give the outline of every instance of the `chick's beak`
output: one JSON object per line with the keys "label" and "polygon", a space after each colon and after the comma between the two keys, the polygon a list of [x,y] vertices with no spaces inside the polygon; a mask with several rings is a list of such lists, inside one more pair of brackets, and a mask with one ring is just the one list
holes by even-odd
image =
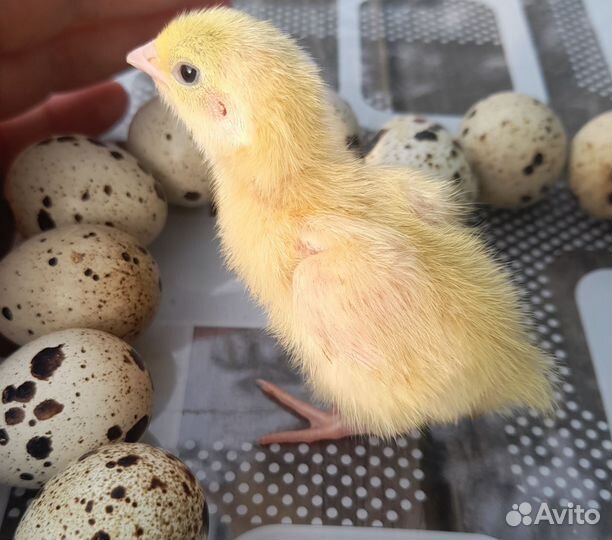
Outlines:
{"label": "chick's beak", "polygon": [[156,81],[164,83],[166,82],[166,75],[159,67],[159,60],[154,41],[151,41],[133,50],[127,55],[126,60],[131,65],[149,75]]}

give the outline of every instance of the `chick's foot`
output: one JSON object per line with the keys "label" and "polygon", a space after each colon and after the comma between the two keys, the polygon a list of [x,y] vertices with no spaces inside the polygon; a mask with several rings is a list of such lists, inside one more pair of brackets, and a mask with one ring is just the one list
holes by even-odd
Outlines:
{"label": "chick's foot", "polygon": [[333,440],[360,434],[343,425],[338,416],[334,413],[322,411],[294,397],[272,383],[259,379],[257,383],[261,390],[269,397],[277,401],[289,410],[306,419],[310,423],[310,427],[300,430],[280,432],[266,435],[258,439],[259,444],[266,445],[277,443],[311,443],[326,440]]}

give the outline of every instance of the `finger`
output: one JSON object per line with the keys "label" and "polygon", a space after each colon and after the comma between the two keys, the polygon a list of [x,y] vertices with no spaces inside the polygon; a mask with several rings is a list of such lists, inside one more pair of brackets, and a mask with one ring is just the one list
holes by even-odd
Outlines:
{"label": "finger", "polygon": [[[56,0],[52,1],[28,0],[3,0],[0,21],[0,52],[12,52],[41,44],[58,35],[64,30],[78,26],[86,26],[103,21],[135,16],[148,15],[191,7],[193,3],[186,0],[107,0],[101,1],[81,0]],[[201,0],[198,4],[207,4]]]}
{"label": "finger", "polygon": [[[125,54],[135,46],[151,39],[158,33],[166,22],[175,15],[174,10],[158,14],[121,20],[111,24],[102,24],[89,28],[75,30],[57,37],[49,43],[31,50],[0,58],[0,119],[17,114],[36,103],[41,101],[50,94],[92,84],[128,67],[125,61]],[[201,5],[202,0],[189,0],[182,3],[188,6]]]}
{"label": "finger", "polygon": [[88,135],[96,135],[105,131],[121,118],[127,109],[128,97],[122,86],[115,82],[107,82],[74,92],[54,96],[39,106],[16,118],[0,123],[0,147],[2,151],[0,158],[0,170],[7,170],[13,158],[24,148],[35,142],[46,138],[53,134],[70,133],[80,133]]}

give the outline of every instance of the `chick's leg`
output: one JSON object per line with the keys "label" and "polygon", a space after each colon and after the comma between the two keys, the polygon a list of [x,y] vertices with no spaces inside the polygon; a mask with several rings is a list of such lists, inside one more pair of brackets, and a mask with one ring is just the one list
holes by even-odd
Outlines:
{"label": "chick's leg", "polygon": [[264,393],[295,413],[309,421],[310,427],[305,429],[268,434],[258,439],[259,443],[265,445],[276,443],[310,443],[325,440],[333,440],[359,434],[343,425],[336,414],[319,410],[312,406],[292,396],[272,383],[262,380],[256,382]]}

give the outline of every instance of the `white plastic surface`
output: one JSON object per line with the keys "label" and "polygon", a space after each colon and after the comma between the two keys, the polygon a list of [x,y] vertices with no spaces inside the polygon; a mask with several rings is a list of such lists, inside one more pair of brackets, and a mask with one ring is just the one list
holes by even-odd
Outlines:
{"label": "white plastic surface", "polygon": [[154,258],[159,262],[162,279],[163,291],[160,308],[154,324],[186,325],[192,327],[261,328],[266,325],[266,318],[259,308],[252,303],[244,287],[233,274],[224,267],[216,234],[214,218],[210,217],[207,207],[195,209],[170,208],[166,228],[150,248]]}
{"label": "white plastic surface", "polygon": [[580,280],[576,288],[576,301],[593,363],[600,392],[608,422],[612,422],[612,269],[603,269],[589,273]]}
{"label": "white plastic surface", "polygon": [[258,528],[240,536],[235,540],[496,540],[489,536],[474,534],[437,531],[390,529],[351,527],[340,527],[292,525],[273,525]]}

